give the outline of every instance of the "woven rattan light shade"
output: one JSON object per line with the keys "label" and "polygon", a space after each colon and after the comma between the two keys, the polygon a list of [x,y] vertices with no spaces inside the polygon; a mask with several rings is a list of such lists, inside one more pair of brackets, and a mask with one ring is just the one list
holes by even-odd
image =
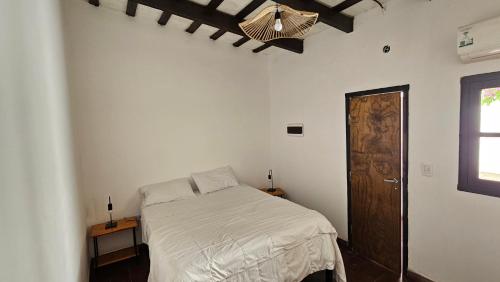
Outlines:
{"label": "woven rattan light shade", "polygon": [[[270,6],[265,8],[257,15],[253,18],[245,21],[239,24],[240,27],[249,38],[264,42],[280,38],[302,38],[312,27],[316,22],[319,14],[305,11],[297,11],[285,5],[280,5],[278,6]],[[278,7],[281,15],[281,21],[283,27],[281,31],[276,31],[274,27],[275,23],[275,15]]]}

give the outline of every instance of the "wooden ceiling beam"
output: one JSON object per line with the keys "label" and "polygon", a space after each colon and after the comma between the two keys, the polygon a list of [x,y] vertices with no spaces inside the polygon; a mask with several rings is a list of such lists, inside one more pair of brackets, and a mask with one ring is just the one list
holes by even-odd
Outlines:
{"label": "wooden ceiling beam", "polygon": [[166,12],[163,12],[161,16],[158,21],[158,24],[164,26],[166,25],[171,16],[171,14]]}
{"label": "wooden ceiling beam", "polygon": [[[206,9],[207,13],[209,13],[217,8],[224,0],[211,0],[207,6],[206,5]],[[201,22],[197,21],[193,21],[193,22],[186,30],[186,32],[190,33],[194,33],[202,24]]]}
{"label": "wooden ceiling beam", "polygon": [[138,5],[138,3],[134,1],[130,0],[128,0],[127,4],[126,13],[128,16],[135,17]]}
{"label": "wooden ceiling beam", "polygon": [[191,24],[185,31],[192,34],[202,25],[202,23],[198,21],[193,21]]}
{"label": "wooden ceiling beam", "polygon": [[331,8],[333,12],[340,12],[351,7],[352,6],[362,1],[363,0],[346,0],[342,2]]}
{"label": "wooden ceiling beam", "polygon": [[[209,13],[206,12],[206,6],[186,0],[137,0],[136,3],[147,6],[167,12],[190,20],[197,21],[210,26],[245,37],[247,37],[238,25],[239,21],[236,17],[220,11],[214,10]],[[295,39],[278,39],[268,42],[268,44],[294,52],[299,53],[303,53],[303,40]]]}
{"label": "wooden ceiling beam", "polygon": [[258,53],[272,46],[267,43],[264,43],[264,44],[252,50],[254,53]]}
{"label": "wooden ceiling beam", "polygon": [[220,37],[225,34],[225,31],[223,30],[219,30],[217,31],[210,36],[211,39],[216,40]]}
{"label": "wooden ceiling beam", "polygon": [[[265,0],[253,0],[235,15],[235,16],[239,21],[243,21],[245,18],[247,16],[264,3],[267,1]],[[210,38],[214,40],[218,39],[221,36],[226,32],[222,30],[218,30],[218,31],[211,35]]]}
{"label": "wooden ceiling beam", "polygon": [[251,39],[247,37],[243,37],[241,38],[237,41],[233,43],[234,48],[235,47],[239,47],[250,40]]}
{"label": "wooden ceiling beam", "polygon": [[100,4],[99,0],[88,0],[88,3],[93,5],[97,7],[101,6],[100,5]]}
{"label": "wooden ceiling beam", "polygon": [[347,33],[349,33],[353,31],[354,18],[350,16],[335,11],[331,8],[321,3],[314,0],[272,0],[280,4],[286,5],[298,10],[302,10],[311,12],[315,12],[319,14],[318,21],[324,23]]}

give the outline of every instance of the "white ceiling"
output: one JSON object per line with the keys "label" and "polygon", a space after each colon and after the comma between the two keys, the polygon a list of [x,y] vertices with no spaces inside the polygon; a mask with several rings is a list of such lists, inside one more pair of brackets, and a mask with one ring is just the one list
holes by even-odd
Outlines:
{"label": "white ceiling", "polygon": [[[235,15],[248,4],[252,0],[226,0],[216,9],[229,14]],[[351,16],[356,16],[367,11],[379,7],[373,0],[364,0],[342,12]],[[158,10],[145,6],[139,5],[137,10],[136,17],[149,20],[156,23],[162,12]],[[127,0],[100,0],[101,7],[107,8],[119,11],[124,13],[127,5]],[[192,21],[176,16],[172,16],[167,25],[174,25],[184,29],[188,27]],[[218,29],[203,24],[193,35],[199,37],[208,37]],[[231,33],[226,33],[216,41],[224,42],[227,44],[231,44],[242,37]],[[332,27],[322,23],[317,23],[306,37],[319,33]],[[251,50],[263,44],[253,39],[239,47],[240,48]],[[332,7],[345,0],[316,0],[328,6]],[[266,2],[250,14],[247,18],[255,16],[262,8],[276,3],[268,0]],[[260,52],[260,54],[270,54],[278,48],[272,47]],[[208,5],[211,0],[190,0],[203,5]],[[383,4],[390,0],[378,0]],[[187,33],[185,35],[193,36]]]}

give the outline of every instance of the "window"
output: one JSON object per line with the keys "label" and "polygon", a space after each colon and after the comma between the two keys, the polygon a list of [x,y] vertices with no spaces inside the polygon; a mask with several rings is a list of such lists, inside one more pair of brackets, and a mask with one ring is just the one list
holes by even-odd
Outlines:
{"label": "window", "polygon": [[459,173],[458,189],[464,191],[499,197],[500,197],[500,72],[477,75],[462,78],[461,87],[460,130]]}

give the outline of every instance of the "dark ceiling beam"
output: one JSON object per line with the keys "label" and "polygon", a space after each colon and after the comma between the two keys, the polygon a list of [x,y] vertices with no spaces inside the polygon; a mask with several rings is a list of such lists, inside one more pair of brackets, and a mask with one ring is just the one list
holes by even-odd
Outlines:
{"label": "dark ceiling beam", "polygon": [[315,12],[319,14],[318,21],[331,26],[345,32],[349,33],[353,31],[354,18],[350,16],[334,11],[329,7],[314,0],[272,0],[275,2],[286,5],[298,10],[302,10],[311,12]]}
{"label": "dark ceiling beam", "polygon": [[264,0],[254,0],[248,4],[239,12],[234,16],[238,17],[236,18],[243,19],[264,3],[267,2]]}
{"label": "dark ceiling beam", "polygon": [[363,0],[346,0],[331,8],[332,11],[336,12],[340,12],[351,7],[352,6],[362,1]]}
{"label": "dark ceiling beam", "polygon": [[202,25],[202,23],[198,21],[193,21],[191,24],[185,31],[192,34]]}
{"label": "dark ceiling beam", "polygon": [[134,1],[128,0],[127,4],[126,13],[128,16],[135,17],[137,9],[138,3]]}
{"label": "dark ceiling beam", "polygon": [[[243,21],[245,18],[247,16],[263,4],[266,0],[253,0],[235,15],[235,16],[239,21]],[[221,36],[226,32],[223,30],[218,30],[218,31],[211,35],[210,38],[214,40],[218,39]]]}
{"label": "dark ceiling beam", "polygon": [[247,37],[243,37],[241,38],[237,41],[233,43],[234,48],[235,47],[239,47],[250,40],[251,39]]}
{"label": "dark ceiling beam", "polygon": [[[207,13],[209,13],[217,8],[224,0],[211,0],[207,6],[206,5],[206,9]],[[194,21],[186,30],[186,32],[190,33],[194,33],[202,24],[202,23],[198,21]]]}
{"label": "dark ceiling beam", "polygon": [[[136,0],[137,3],[157,9],[185,18],[195,21],[198,21],[210,26],[245,37],[247,37],[238,25],[239,21],[236,17],[220,11],[214,10],[208,14],[206,11],[206,6],[186,0]],[[303,53],[303,40],[293,39],[278,39],[268,42],[268,43],[274,46],[298,53]]]}
{"label": "dark ceiling beam", "polygon": [[101,6],[100,5],[100,4],[99,0],[89,0],[88,3],[93,5],[97,7]]}
{"label": "dark ceiling beam", "polygon": [[158,21],[158,24],[164,26],[166,25],[171,16],[171,14],[166,12],[163,12],[161,16]]}
{"label": "dark ceiling beam", "polygon": [[216,40],[220,37],[225,34],[225,31],[223,30],[219,30],[217,31],[210,36],[211,39]]}
{"label": "dark ceiling beam", "polygon": [[252,50],[254,53],[258,53],[272,46],[267,43],[264,43],[264,44]]}

